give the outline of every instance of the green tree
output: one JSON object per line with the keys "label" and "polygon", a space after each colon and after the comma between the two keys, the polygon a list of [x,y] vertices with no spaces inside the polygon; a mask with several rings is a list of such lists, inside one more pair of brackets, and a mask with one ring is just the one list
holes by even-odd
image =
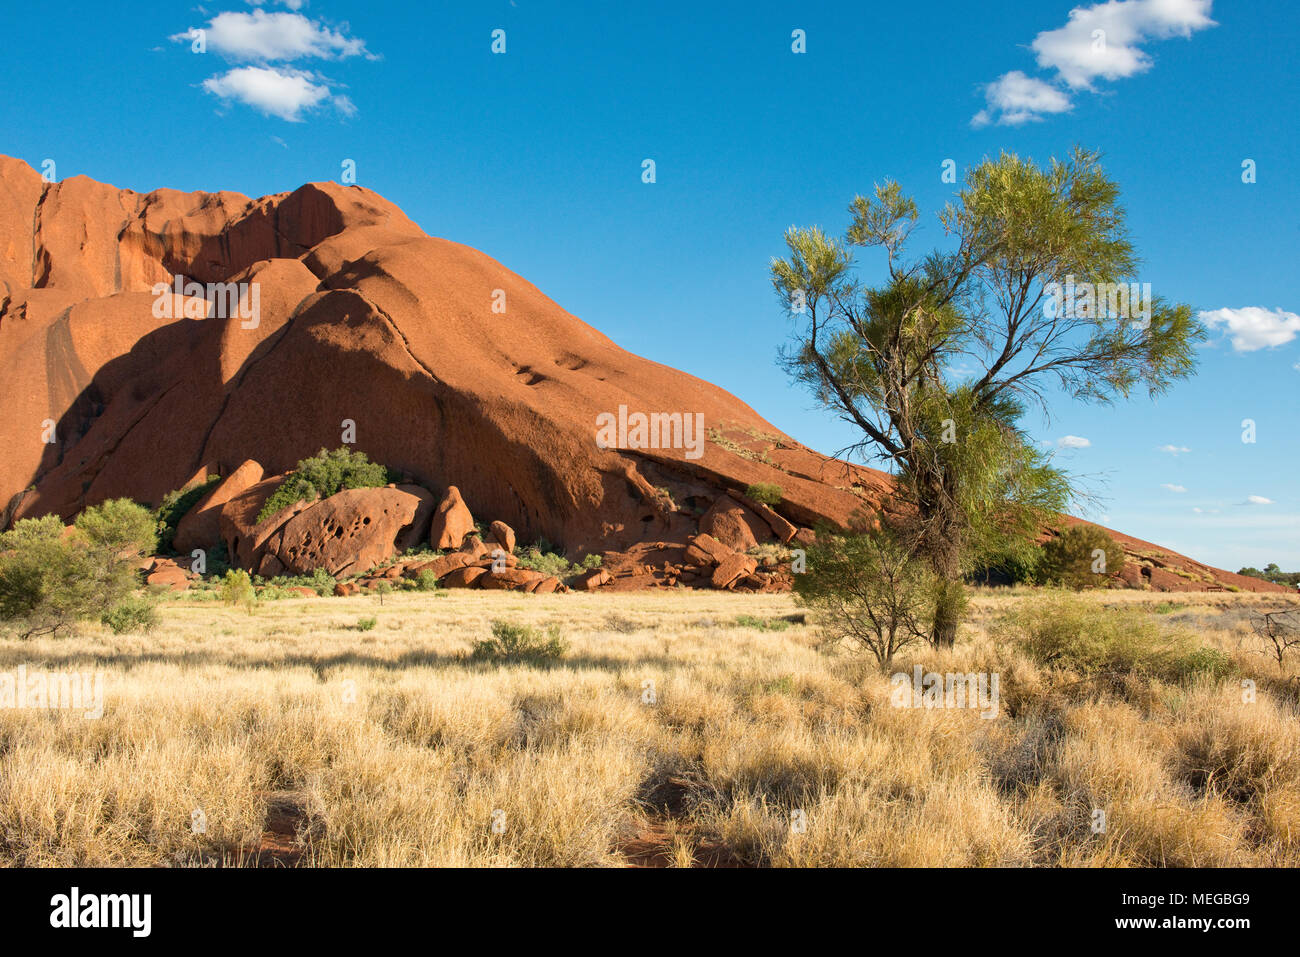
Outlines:
{"label": "green tree", "polygon": [[821,613],[819,622],[824,636],[833,642],[847,641],[871,653],[881,665],[888,665],[898,650],[927,635],[928,618],[932,616],[938,582],[927,563],[919,559],[886,525],[869,526],[862,516],[846,534],[820,528],[815,543],[807,549],[805,573],[794,575],[794,589],[798,602]]}
{"label": "green tree", "polygon": [[322,448],[317,455],[300,461],[294,470],[267,500],[259,514],[258,520],[262,521],[300,501],[309,501],[318,497],[324,499],[346,489],[381,487],[389,482],[388,469],[381,464],[371,462],[363,452],[342,448],[331,451]]}
{"label": "green tree", "polygon": [[21,521],[0,537],[0,620],[16,622],[23,637],[58,633],[76,622],[100,616],[121,606],[135,588],[137,562],[155,546],[154,517],[146,508],[123,498],[84,510],[70,533],[56,515]]}
{"label": "green tree", "polygon": [[1107,578],[1117,574],[1124,563],[1124,553],[1120,545],[1101,527],[1090,525],[1077,525],[1069,528],[1044,544],[1042,565],[1039,572],[1044,581],[1060,583],[1076,589],[1100,586]]}
{"label": "green tree", "polygon": [[[1045,410],[1047,393],[1054,389],[1079,401],[1110,402],[1144,388],[1154,396],[1194,371],[1194,345],[1206,335],[1189,307],[1151,298],[1148,314],[1135,318],[1132,310],[1089,307],[1086,289],[1134,280],[1139,264],[1130,241],[1118,188],[1104,173],[1097,153],[1077,149],[1066,162],[1052,161],[1046,169],[1007,153],[967,171],[964,187],[939,216],[950,245],[908,262],[903,257],[919,211],[895,182],[876,187],[874,198],[857,197],[849,208],[852,220],[844,240],[830,237],[819,228],[790,228],[785,237],[789,255],[772,261],[771,280],[795,327],[793,347],[782,353],[789,374],[862,435],[846,452],[868,453],[884,461],[894,474],[907,521],[900,527],[939,577],[931,625],[936,644],[955,641],[964,574],[1010,548],[1028,549],[1030,536],[1067,506],[1075,487],[1067,474],[1031,440],[1020,421],[1030,404]],[[856,279],[851,247],[880,250],[884,275],[878,286]]]}

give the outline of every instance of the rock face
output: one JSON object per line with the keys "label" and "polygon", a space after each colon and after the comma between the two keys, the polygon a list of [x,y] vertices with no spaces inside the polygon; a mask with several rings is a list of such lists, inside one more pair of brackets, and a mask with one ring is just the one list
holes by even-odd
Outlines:
{"label": "rock face", "polygon": [[473,516],[464,501],[458,488],[454,485],[449,487],[446,494],[438,505],[432,521],[430,532],[430,544],[436,549],[460,548],[467,533],[475,529]]}
{"label": "rock face", "polygon": [[268,545],[267,552],[278,560],[284,574],[296,575],[309,573],[316,568],[323,568],[332,575],[339,576],[362,573],[393,555],[403,534],[417,525],[422,511],[426,522],[433,498],[426,492],[423,497],[401,489],[371,488],[346,490],[317,503],[289,519]]}
{"label": "rock face", "polygon": [[207,548],[221,539],[220,521],[221,508],[233,497],[244,492],[263,479],[262,465],[253,460],[247,460],[198,502],[179,522],[173,544],[176,551],[185,553],[197,548]]}
{"label": "rock face", "polygon": [[[0,157],[0,507],[0,529],[15,519],[55,513],[68,520],[86,506],[123,495],[153,505],[205,467],[231,478],[250,459],[265,472],[222,504],[216,530],[244,558],[284,564],[266,544],[293,516],[259,526],[255,519],[269,482],[321,448],[338,447],[340,422],[355,422],[358,449],[429,490],[458,486],[477,512],[506,523],[524,543],[547,538],[575,557],[592,552],[624,552],[647,541],[683,544],[702,529],[736,548],[825,522],[842,525],[856,509],[889,501],[889,476],[817,454],[769,424],[738,398],[697,378],[630,354],[487,256],[463,245],[430,237],[386,199],[362,187],[320,183],[255,200],[233,192],[133,192],[79,177],[51,184],[21,160]],[[467,513],[443,501],[432,521],[431,545],[455,549],[465,540]],[[735,498],[756,483],[779,484],[783,497],[770,515]],[[597,442],[599,420],[647,418],[650,428],[619,430],[629,441]],[[211,503],[183,529],[189,546],[213,532]],[[497,291],[505,292],[511,327],[528,335],[503,333]]]}

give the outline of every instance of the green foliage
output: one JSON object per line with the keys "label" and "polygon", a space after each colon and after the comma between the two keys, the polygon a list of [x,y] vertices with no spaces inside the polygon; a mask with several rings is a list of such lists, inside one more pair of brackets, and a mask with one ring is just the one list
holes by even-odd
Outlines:
{"label": "green foliage", "polygon": [[580,563],[572,563],[555,549],[559,548],[542,538],[536,544],[516,549],[518,567],[534,571],[563,580],[600,567],[603,561],[602,555],[594,553],[586,555]]}
{"label": "green foliage", "polygon": [[859,521],[855,530],[843,535],[823,527],[818,530],[816,543],[807,549],[807,571],[793,576],[796,600],[817,612],[824,636],[831,642],[847,641],[872,654],[881,665],[888,664],[898,650],[917,640],[929,637],[939,582],[925,562],[918,559],[889,529]]}
{"label": "green foliage", "polygon": [[345,489],[381,487],[387,484],[389,479],[388,471],[383,465],[370,462],[364,453],[343,447],[332,451],[321,449],[317,455],[300,461],[294,470],[267,500],[258,516],[258,521],[263,521],[280,511],[302,501],[309,501],[318,497],[325,499]]}
{"label": "green foliage", "polygon": [[[858,196],[850,207],[851,223],[843,240],[816,228],[792,228],[786,235],[788,255],[771,263],[772,285],[795,326],[793,348],[783,354],[786,368],[823,406],[858,429],[862,440],[853,450],[870,452],[889,463],[911,524],[898,530],[939,576],[951,582],[1032,536],[1066,506],[1074,489],[1070,478],[1031,438],[1019,422],[1030,404],[1042,405],[1057,389],[1079,401],[1112,402],[1142,388],[1157,395],[1194,371],[1195,345],[1206,334],[1189,307],[1152,300],[1149,317],[1109,315],[1106,310],[1048,309],[1055,283],[1125,283],[1136,279],[1137,259],[1130,241],[1117,186],[1103,173],[1098,153],[1077,149],[1068,160],[1040,167],[1010,154],[986,160],[968,173],[963,189],[938,217],[952,244],[908,262],[904,249],[919,216],[916,204],[893,181],[877,187],[872,198]],[[853,275],[852,246],[881,249],[888,277],[880,286],[867,286]],[[936,640],[951,644],[957,623],[947,617],[955,596],[947,591],[935,610]]]}
{"label": "green foliage", "polygon": [[1118,574],[1124,563],[1124,551],[1103,528],[1091,525],[1075,525],[1043,545],[1043,556],[1040,573],[1043,581],[1063,584],[1076,589],[1100,586],[1111,576]]}
{"label": "green foliage", "polygon": [[160,620],[155,601],[145,596],[136,596],[132,595],[125,598],[101,616],[101,622],[108,627],[116,634],[139,633],[149,633],[155,629]]}
{"label": "green foliage", "polygon": [[231,569],[226,572],[220,587],[220,595],[223,602],[230,606],[242,605],[251,615],[255,609],[257,602],[257,595],[250,577],[246,571],[237,569]]}
{"label": "green foliage", "polygon": [[436,575],[429,569],[422,569],[417,575],[415,582],[416,589],[420,591],[433,591],[437,589],[438,585],[438,580]]}
{"label": "green foliage", "polygon": [[1231,660],[1223,653],[1201,645],[1193,635],[1169,629],[1163,623],[1137,610],[1098,607],[1061,591],[1020,605],[997,622],[992,631],[996,640],[1010,642],[1039,663],[1084,674],[1133,674],[1183,682],[1198,676],[1222,677],[1232,672]]}
{"label": "green foliage", "polygon": [[751,499],[757,502],[771,506],[775,506],[781,502],[783,497],[783,489],[779,484],[773,483],[761,482],[748,485],[745,494]]}
{"label": "green foliage", "polygon": [[367,632],[373,630],[377,624],[377,619],[372,616],[370,617],[364,617],[358,620],[356,627],[355,625],[356,630],[363,632]]}
{"label": "green foliage", "polygon": [[187,490],[175,490],[166,494],[155,512],[156,532],[160,550],[169,554],[174,552],[173,543],[177,528],[181,519],[190,512],[197,503],[221,481],[219,477],[209,476],[205,482]]}
{"label": "green foliage", "polygon": [[503,621],[493,621],[492,626],[492,638],[478,641],[474,644],[471,657],[476,660],[504,663],[546,664],[559,661],[567,653],[568,645],[561,636],[557,625],[552,625],[544,632],[533,626],[511,624]]}
{"label": "green foliage", "polygon": [[1262,570],[1252,567],[1246,567],[1239,570],[1237,574],[1273,582],[1294,588],[1300,585],[1300,572],[1282,572],[1279,566],[1275,563],[1270,563]]}
{"label": "green foliage", "polygon": [[75,527],[93,551],[98,553],[105,559],[136,559],[154,552],[157,547],[156,521],[153,514],[143,506],[128,499],[115,499],[83,510],[75,521]]}
{"label": "green foliage", "polygon": [[791,622],[782,618],[766,619],[746,614],[737,617],[735,622],[738,627],[750,628],[762,631],[785,631],[791,626]]}
{"label": "green foliage", "polygon": [[22,637],[57,633],[79,621],[97,618],[120,605],[136,586],[136,563],[155,546],[153,517],[147,509],[123,498],[84,510],[68,534],[58,516],[24,520],[0,536],[0,621],[15,623]]}
{"label": "green foliage", "polygon": [[64,525],[56,516],[18,521],[13,528],[0,536],[0,621],[16,623],[23,638],[55,633],[77,621],[94,617],[103,609],[88,549],[63,537]]}
{"label": "green foliage", "polygon": [[1041,584],[1041,571],[1043,560],[1043,551],[1028,538],[1024,538],[1001,549],[992,550],[985,561],[978,578],[995,583],[1018,584]]}

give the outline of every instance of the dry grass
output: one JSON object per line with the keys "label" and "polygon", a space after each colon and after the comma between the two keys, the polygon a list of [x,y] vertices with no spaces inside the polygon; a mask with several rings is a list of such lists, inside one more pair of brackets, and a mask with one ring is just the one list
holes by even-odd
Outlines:
{"label": "dry grass", "polygon": [[[722,862],[762,865],[1285,865],[1300,865],[1300,738],[1296,684],[1249,648],[1249,609],[1290,600],[1243,595],[1099,594],[1088,601],[1144,608],[1230,654],[1241,674],[1214,682],[1167,684],[1145,679],[1101,686],[1045,669],[989,638],[989,625],[1026,593],[981,594],[955,650],[913,649],[894,668],[1000,673],[1004,706],[993,721],[971,711],[892,708],[889,678],[855,655],[818,651],[814,629],[797,624],[777,631],[736,624],[739,615],[771,620],[797,611],[788,597],[690,593],[544,596],[452,591],[373,598],[287,600],[264,605],[255,614],[185,599],[165,605],[163,627],[145,639],[88,628],[80,638],[26,642],[0,638],[0,670],[104,671],[107,711],[98,721],[60,710],[0,711],[0,863],[15,865],[250,864],[268,826],[268,804],[291,801],[296,862],[317,865],[621,865],[655,850],[661,863]],[[556,666],[496,665],[468,660],[469,647],[498,619],[561,629],[570,651]],[[1242,676],[1258,683],[1254,703],[1243,701]],[[207,816],[204,834],[190,830],[195,809]],[[1106,815],[1105,833],[1092,832],[1096,809]],[[363,633],[355,623],[372,615],[378,626]]]}

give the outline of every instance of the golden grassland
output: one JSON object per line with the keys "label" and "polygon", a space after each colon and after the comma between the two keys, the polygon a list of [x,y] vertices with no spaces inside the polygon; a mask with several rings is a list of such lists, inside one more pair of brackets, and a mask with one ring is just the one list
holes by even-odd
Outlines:
{"label": "golden grassland", "polygon": [[[1239,675],[1178,685],[1145,679],[1098,684],[1044,668],[991,637],[991,622],[1031,595],[1017,591],[979,592],[955,649],[907,648],[890,669],[1000,673],[1002,707],[991,721],[972,711],[893,708],[888,674],[858,654],[820,649],[815,627],[795,624],[777,631],[736,623],[742,614],[769,621],[800,612],[788,596],[700,592],[530,596],[462,591],[337,599],[298,599],[264,603],[255,613],[183,597],[163,604],[163,625],[148,636],[117,636],[95,624],[70,638],[27,641],[0,635],[0,670],[104,671],[107,708],[97,721],[63,710],[0,711],[0,862],[9,865],[180,865],[278,863],[325,866],[736,864],[783,866],[1188,866],[1300,864],[1300,732],[1297,684],[1253,648],[1249,611],[1296,602],[1291,596],[1090,594],[1087,602],[1138,607],[1230,654]],[[559,627],[570,646],[564,661],[550,667],[470,661],[466,652],[498,620]],[[268,811],[291,807],[285,853],[267,856]],[[1243,701],[1242,677],[1258,682],[1256,701]],[[1106,812],[1105,833],[1092,832],[1097,808]],[[196,809],[207,825],[194,833]]]}

